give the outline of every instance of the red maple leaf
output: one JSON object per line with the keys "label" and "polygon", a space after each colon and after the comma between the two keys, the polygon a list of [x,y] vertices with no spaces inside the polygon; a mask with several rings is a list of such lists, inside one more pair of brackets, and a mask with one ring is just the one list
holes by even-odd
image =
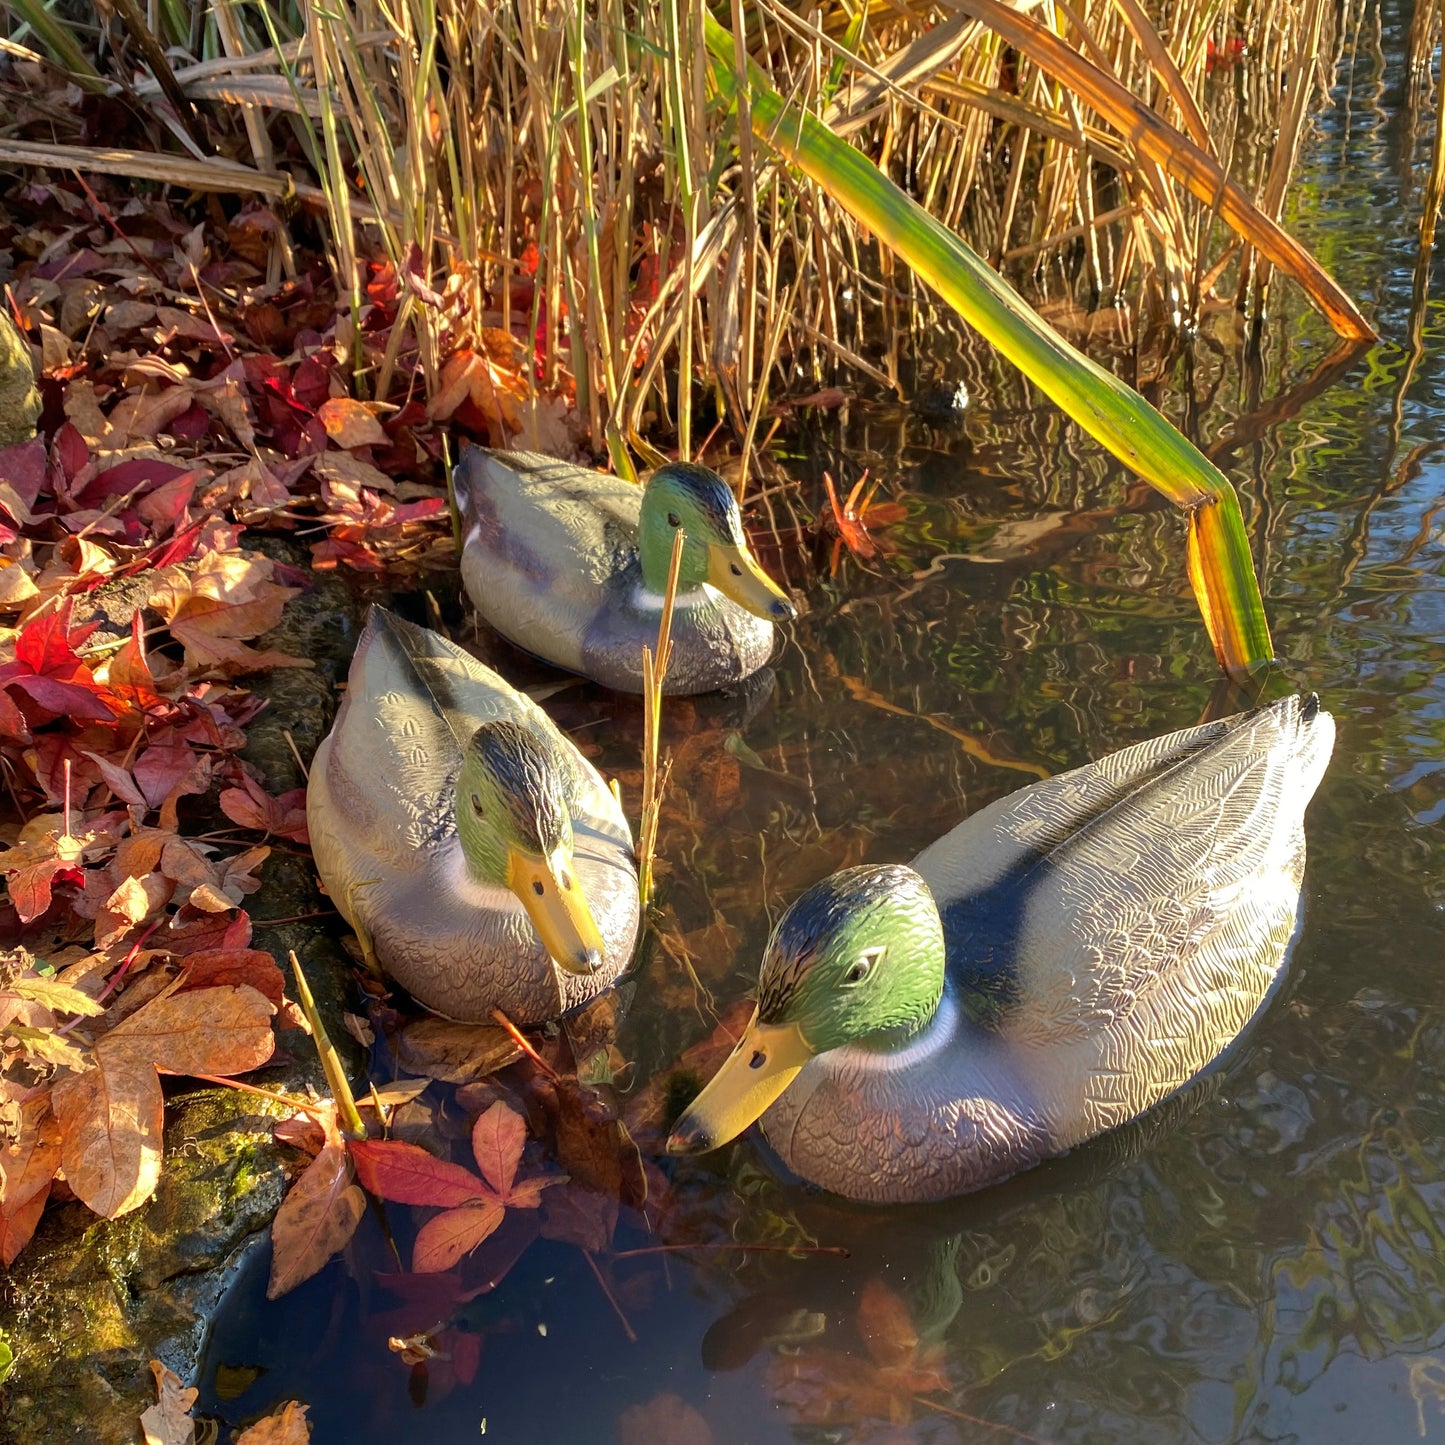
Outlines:
{"label": "red maple leaf", "polygon": [[412,1251],[414,1273],[443,1272],[483,1242],[500,1226],[507,1208],[537,1208],[543,1188],[560,1177],[515,1179],[526,1136],[526,1125],[519,1114],[499,1100],[478,1118],[472,1130],[472,1145],[480,1176],[458,1165],[438,1159],[417,1146],[398,1141],[356,1141],[350,1147],[357,1178],[371,1193],[398,1203],[441,1206],[444,1211],[427,1222],[419,1232]]}
{"label": "red maple leaf", "polygon": [[90,721],[111,722],[123,709],[110,705],[108,691],[96,681],[89,667],[82,661],[75,650],[95,629],[97,622],[72,630],[70,621],[73,602],[69,598],[60,608],[25,623],[15,641],[15,660],[0,667],[0,686],[20,691],[45,713]]}

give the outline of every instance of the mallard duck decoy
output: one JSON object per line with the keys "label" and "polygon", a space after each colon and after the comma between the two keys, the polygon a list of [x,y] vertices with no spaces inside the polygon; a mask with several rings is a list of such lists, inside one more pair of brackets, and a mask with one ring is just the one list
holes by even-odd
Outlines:
{"label": "mallard duck decoy", "polygon": [[685,540],[671,631],[672,651],[664,692],[691,695],[736,683],[764,666],[774,649],[774,622],[794,618],[797,610],[750,553],[734,494],[715,473],[699,465],[676,462],[658,469],[643,487],[543,455],[468,447],[454,471],[454,486],[464,534],[461,570],[468,595],[485,621],[514,644],[552,664],[623,692],[643,690],[642,649],[655,647],[675,532],[681,527]]}
{"label": "mallard duck decoy", "polygon": [[1008,795],[967,820],[906,865],[860,866],[839,872],[808,889],[783,915],[765,950],[754,1017],[734,1052],[673,1129],[669,1152],[699,1152],[726,1142],[761,1115],[763,1133],[791,1170],[834,1193],[881,1202],[938,1200],[993,1183],[1125,1122],[1167,1097],[1218,1058],[1261,1006],[1279,973],[1295,923],[1305,855],[1303,816],[1333,750],[1334,722],[1311,695],[1143,743]]}
{"label": "mallard duck decoy", "polygon": [[351,663],[348,687],[332,730],[317,751],[308,784],[307,817],[316,866],[332,900],[385,971],[430,1009],[455,1019],[488,1022],[497,1007],[518,1025],[542,1022],[581,1004],[610,985],[631,959],[639,915],[636,867],[628,823],[608,786],[543,711],[494,672],[444,638],[373,606]]}

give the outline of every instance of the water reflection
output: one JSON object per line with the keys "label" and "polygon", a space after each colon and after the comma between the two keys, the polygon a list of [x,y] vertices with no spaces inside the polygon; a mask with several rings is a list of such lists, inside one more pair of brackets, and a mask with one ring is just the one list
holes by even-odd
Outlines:
{"label": "water reflection", "polygon": [[[1223,1065],[1165,1111],[1014,1181],[943,1208],[882,1211],[843,1205],[787,1181],[754,1137],[674,1173],[664,1237],[721,1243],[846,1245],[852,1257],[716,1251],[600,1260],[611,1301],[576,1248],[540,1239],[453,1327],[482,1341],[477,1379],[416,1403],[377,1326],[385,1302],[337,1268],[274,1308],[242,1288],[211,1349],[210,1407],[234,1419],[290,1394],[312,1399],[319,1440],[436,1442],[502,1440],[1003,1441],[1014,1431],[1048,1441],[1445,1440],[1445,1005],[1439,984],[1445,807],[1445,461],[1437,451],[1445,402],[1445,313],[1414,286],[1414,216],[1400,200],[1411,142],[1402,114],[1404,21],[1362,5],[1349,44],[1354,84],[1320,120],[1289,221],[1374,315],[1387,344],[1352,359],[1279,288],[1253,364],[1223,326],[1158,379],[1158,400],[1241,484],[1287,684],[1318,689],[1341,726],[1335,762],[1311,810],[1304,926],[1283,991]],[[1028,780],[1241,704],[1222,695],[1184,574],[1182,517],[1085,443],[974,342],[930,336],[924,380],[965,380],[973,400],[960,430],[862,387],[840,411],[809,413],[756,483],[779,540],[768,560],[808,597],[767,695],[669,703],[665,740],[677,758],[663,826],[662,938],[649,945],[619,1046],[638,1088],[702,1038],[751,984],[771,918],[806,885],[839,866],[909,857],[968,813]],[[907,514],[886,531],[893,549],[860,563],[815,529],[825,468],[845,491],[867,469]],[[547,702],[634,798],[641,715],[633,703],[570,687]],[[221,1363],[266,1369],[229,1401],[218,1394]],[[633,1247],[656,1242],[633,1220]]]}

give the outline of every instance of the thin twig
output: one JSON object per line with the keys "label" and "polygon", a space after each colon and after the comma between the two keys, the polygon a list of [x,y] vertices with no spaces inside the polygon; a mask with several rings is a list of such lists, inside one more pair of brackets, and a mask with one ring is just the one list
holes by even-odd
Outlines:
{"label": "thin twig", "polygon": [[518,1028],[498,1007],[492,1011],[492,1016],[529,1058],[552,1080],[560,1082],[561,1075],[541,1056]]}
{"label": "thin twig", "polygon": [[226,1077],[188,1071],[185,1076],[215,1085],[233,1089],[263,1098],[306,1114],[320,1121],[328,1111],[325,1102],[319,1104],[307,1100],[294,1098]]}
{"label": "thin twig", "polygon": [[253,917],[251,921],[255,927],[270,926],[277,926],[339,916],[338,909],[325,909],[323,910],[303,913],[277,918],[263,918]]}
{"label": "thin twig", "polygon": [[619,1302],[608,1285],[593,1256],[592,1251],[584,1250],[582,1252],[600,1287],[617,1316],[630,1343],[636,1344],[638,1338]]}
{"label": "thin twig", "polygon": [[1028,1432],[1006,1424],[990,1421],[938,1403],[919,1395],[913,1395],[914,1403],[952,1418],[1011,1434],[1016,1438],[1030,1442],[1034,1445],[1052,1445],[1050,1442]]}
{"label": "thin twig", "polygon": [[309,784],[309,769],[300,754],[289,729],[283,729],[282,734],[305,781]]}
{"label": "thin twig", "polygon": [[612,1258],[625,1259],[652,1255],[696,1251],[732,1251],[754,1253],[779,1253],[811,1255],[825,1255],[842,1258],[851,1258],[851,1251],[842,1246],[821,1246],[755,1244],[728,1242],[724,1243],[691,1243],[656,1245],[614,1252]]}

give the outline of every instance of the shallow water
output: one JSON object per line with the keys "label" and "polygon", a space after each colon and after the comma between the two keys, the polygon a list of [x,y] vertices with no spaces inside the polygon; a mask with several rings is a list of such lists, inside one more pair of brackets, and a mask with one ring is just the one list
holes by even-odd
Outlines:
{"label": "shallow water", "polygon": [[[1380,64],[1366,44],[1310,146],[1290,223],[1374,318],[1386,342],[1300,401],[1333,342],[1288,294],[1265,329],[1258,366],[1243,366],[1227,312],[1170,375],[1165,404],[1207,450],[1235,437],[1228,460],[1250,515],[1277,647],[1289,683],[1318,691],[1340,724],[1335,760],[1311,811],[1304,919],[1283,989],[1212,1075],[1145,1121],[994,1190],[942,1207],[880,1211],[849,1206],[786,1182],[755,1134],[707,1159],[665,1166],[700,1238],[846,1245],[852,1257],[720,1252],[603,1261],[624,1325],[577,1247],[538,1239],[465,1320],[483,1339],[476,1382],[417,1404],[407,1370],[388,1351],[374,1296],[336,1264],[291,1297],[266,1306],[261,1272],[239,1286],[210,1346],[202,1407],[239,1421],[286,1397],[310,1402],[318,1442],[607,1441],[799,1440],[1310,1441],[1445,1439],[1445,1100],[1445,988],[1441,982],[1445,818],[1445,487],[1445,309],[1426,304],[1417,356],[1408,345],[1419,190],[1410,181],[1399,59]],[[841,412],[809,415],[776,455],[814,508],[824,465],[851,485],[865,465],[908,515],[883,534],[896,550],[865,565],[787,532],[787,494],[769,493],[785,545],[770,556],[810,604],[776,661],[771,697],[672,704],[667,737],[678,759],[662,841],[664,917],[682,948],[648,950],[619,1046],[643,1082],[711,1029],[703,987],[724,1007],[750,988],[770,918],[805,884],[844,863],[906,859],[967,813],[1034,777],[1242,704],[1224,694],[1183,576],[1183,522],[973,347],[922,366],[924,375],[964,365],[974,400],[963,429],[946,430],[863,392]],[[876,1280],[902,1299],[922,1340],[912,1364],[947,1376],[948,1389],[884,1388],[859,1329],[860,1300]],[[632,776],[641,729],[637,707],[584,687],[548,704],[600,743],[599,766]],[[1404,24],[1385,17],[1383,55],[1403,54]]]}

